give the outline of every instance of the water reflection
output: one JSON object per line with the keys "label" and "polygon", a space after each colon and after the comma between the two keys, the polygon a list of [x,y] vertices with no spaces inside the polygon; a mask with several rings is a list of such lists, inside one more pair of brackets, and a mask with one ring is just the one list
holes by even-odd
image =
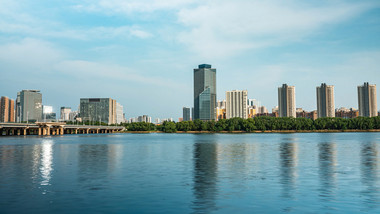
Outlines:
{"label": "water reflection", "polygon": [[295,184],[297,175],[298,155],[297,156],[298,150],[298,145],[299,144],[295,143],[295,138],[288,138],[284,140],[286,141],[282,143],[281,143],[279,147],[280,155],[280,183],[282,184],[283,188],[283,197],[288,198],[292,198],[293,196],[293,192],[295,189]]}
{"label": "water reflection", "polygon": [[324,143],[320,143],[318,144],[319,154],[319,174],[321,186],[320,191],[320,195],[324,201],[325,200],[330,201],[335,191],[335,187],[336,185],[335,181],[336,179],[335,170],[336,164],[336,147],[335,143],[330,142],[326,142]]}
{"label": "water reflection", "polygon": [[43,139],[42,143],[41,144],[41,162],[40,169],[41,179],[42,177],[41,185],[46,186],[44,185],[49,185],[49,184],[51,177],[51,173],[53,169],[52,165],[53,163],[53,141],[50,139]]}
{"label": "water reflection", "polygon": [[368,208],[380,207],[380,196],[379,177],[378,148],[376,143],[372,142],[367,142],[362,144],[361,153],[361,177],[362,183],[365,189],[363,191],[363,195],[366,196],[364,203],[368,206]]}
{"label": "water reflection", "polygon": [[79,182],[84,185],[84,188],[91,190],[98,190],[103,189],[108,181],[106,178],[109,173],[106,173],[109,169],[114,167],[114,161],[115,155],[112,153],[116,151],[108,147],[111,145],[103,144],[85,144],[79,146],[79,160],[78,158],[79,164],[78,172],[79,178]]}
{"label": "water reflection", "polygon": [[198,138],[194,145],[194,155],[193,153],[194,167],[193,179],[194,183],[193,188],[195,198],[193,202],[193,208],[195,212],[208,213],[216,209],[215,201],[217,193],[217,189],[216,185],[217,181],[217,167],[218,169],[217,151],[218,147],[216,141],[215,143],[215,138],[210,138],[210,140],[204,140],[199,136],[195,136]]}

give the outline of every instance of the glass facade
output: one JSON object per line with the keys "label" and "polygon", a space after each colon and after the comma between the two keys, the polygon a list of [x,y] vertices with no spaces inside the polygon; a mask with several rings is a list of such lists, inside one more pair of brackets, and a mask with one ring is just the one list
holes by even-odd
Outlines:
{"label": "glass facade", "polygon": [[81,117],[83,121],[92,121],[101,122],[109,124],[113,124],[116,123],[116,101],[112,99],[108,98],[81,98],[80,101],[80,117]]}
{"label": "glass facade", "polygon": [[216,120],[216,69],[211,68],[211,65],[206,64],[198,65],[198,69],[194,69],[194,119],[200,119],[205,121],[212,120]]}
{"label": "glass facade", "polygon": [[21,122],[25,121],[32,122],[41,121],[42,117],[42,94],[37,90],[22,90],[20,93],[19,91],[17,95],[16,106],[16,116],[17,122]]}

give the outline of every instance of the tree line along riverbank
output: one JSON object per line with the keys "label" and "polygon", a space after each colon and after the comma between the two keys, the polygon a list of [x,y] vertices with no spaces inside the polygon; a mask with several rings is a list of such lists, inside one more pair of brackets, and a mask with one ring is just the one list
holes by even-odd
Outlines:
{"label": "tree line along riverbank", "polygon": [[216,121],[205,121],[197,120],[191,121],[173,122],[165,121],[162,125],[157,125],[150,123],[143,122],[129,123],[122,124],[128,132],[152,132],[156,131],[168,133],[183,132],[192,132],[196,133],[201,132],[325,132],[348,131],[357,131],[376,130],[380,131],[380,116],[374,117],[341,118],[319,118],[315,120],[304,118],[296,118],[282,117],[278,118],[262,116],[264,117],[258,117],[246,119],[239,118],[223,119]]}

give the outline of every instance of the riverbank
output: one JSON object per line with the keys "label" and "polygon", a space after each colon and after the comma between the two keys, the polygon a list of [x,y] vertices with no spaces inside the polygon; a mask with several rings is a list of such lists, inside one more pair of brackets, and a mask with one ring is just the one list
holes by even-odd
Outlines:
{"label": "riverbank", "polygon": [[[380,129],[359,130],[357,129],[351,129],[349,130],[276,130],[256,131],[252,131],[248,132],[244,131],[190,131],[184,132],[186,131],[179,131],[173,132],[171,133],[184,134],[200,134],[205,133],[203,134],[222,133],[232,134],[247,133],[330,133],[351,132],[380,132]],[[128,133],[139,134],[160,133],[164,133],[166,132],[158,131],[123,131],[118,133]]]}

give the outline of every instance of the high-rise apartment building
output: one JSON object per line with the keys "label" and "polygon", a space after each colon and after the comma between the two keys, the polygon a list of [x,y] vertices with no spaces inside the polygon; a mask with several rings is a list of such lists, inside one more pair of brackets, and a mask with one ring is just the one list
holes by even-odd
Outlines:
{"label": "high-rise apartment building", "polygon": [[114,100],[110,98],[81,98],[80,101],[80,116],[83,122],[84,121],[98,121],[109,124],[115,124],[116,122],[116,100]]}
{"label": "high-rise apartment building", "polygon": [[206,121],[212,120],[216,120],[216,69],[212,68],[211,69],[211,65],[205,64],[198,65],[198,69],[194,69],[194,119],[198,119]]}
{"label": "high-rise apartment building", "polygon": [[2,96],[0,100],[0,122],[15,122],[15,106],[14,100],[7,98],[9,97]]}
{"label": "high-rise apartment building", "polygon": [[17,93],[16,108],[16,121],[19,122],[25,121],[32,122],[40,121],[42,118],[42,95],[39,90],[23,90]]}
{"label": "high-rise apartment building", "polygon": [[63,121],[69,121],[70,119],[71,107],[61,107],[60,110],[60,120]]}
{"label": "high-rise apartment building", "polygon": [[247,106],[248,108],[248,100],[247,98],[248,94],[247,90],[235,90],[231,91],[227,91],[226,94],[226,119],[234,118],[235,117],[239,117],[245,119],[249,118],[248,117],[248,111]]}
{"label": "high-rise apartment building", "polygon": [[377,100],[376,85],[374,84],[370,85],[367,81],[362,86],[358,86],[358,98],[359,112],[359,116],[370,117],[378,116],[377,109]]}
{"label": "high-rise apartment building", "polygon": [[318,118],[325,117],[335,117],[335,112],[334,93],[334,86],[332,85],[326,85],[326,83],[322,83],[321,86],[320,86],[316,88],[317,98],[317,112]]}
{"label": "high-rise apartment building", "polygon": [[190,108],[184,107],[183,107],[183,118],[182,116],[183,120],[184,121],[190,121]]}
{"label": "high-rise apartment building", "polygon": [[287,84],[283,84],[281,88],[280,86],[278,89],[279,117],[296,117],[296,111],[295,92],[295,87],[293,86],[288,86]]}

